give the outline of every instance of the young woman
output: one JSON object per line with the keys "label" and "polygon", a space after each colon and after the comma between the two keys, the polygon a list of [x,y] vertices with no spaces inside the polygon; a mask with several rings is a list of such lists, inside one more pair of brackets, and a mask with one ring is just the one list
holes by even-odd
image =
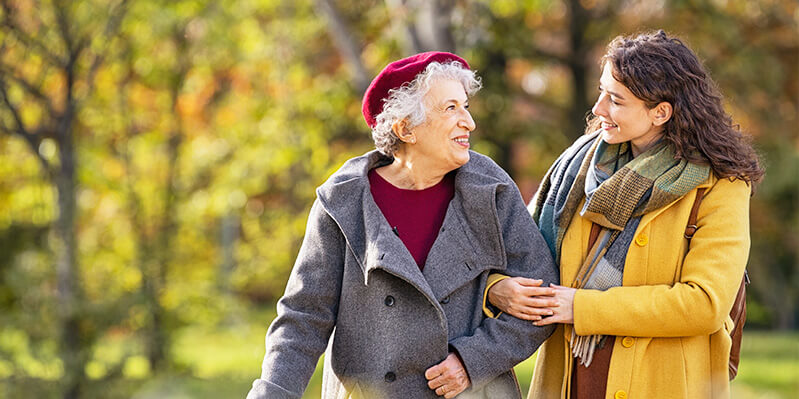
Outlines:
{"label": "young woman", "polygon": [[[695,54],[679,40],[661,32],[614,38],[601,61],[600,91],[585,133],[551,167],[529,208],[560,268],[561,286],[545,288],[531,286],[526,279],[492,275],[488,299],[495,307],[540,326],[556,324],[558,329],[540,350],[530,392],[530,398],[704,398],[729,396],[728,363],[732,323],[728,316],[741,281],[749,251],[749,202],[752,186],[764,176],[756,153],[723,109],[721,96]],[[698,209],[697,229],[690,243],[683,235],[691,210],[700,189],[705,195]]]}

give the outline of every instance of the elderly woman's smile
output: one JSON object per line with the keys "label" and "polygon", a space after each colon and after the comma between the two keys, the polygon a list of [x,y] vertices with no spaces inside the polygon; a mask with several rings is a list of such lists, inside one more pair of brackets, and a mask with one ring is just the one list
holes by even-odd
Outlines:
{"label": "elderly woman's smile", "polygon": [[443,79],[433,83],[424,98],[424,104],[429,111],[426,121],[411,130],[416,140],[405,147],[407,155],[420,156],[426,159],[430,166],[435,169],[441,169],[445,172],[456,169],[469,161],[469,145],[470,132],[475,129],[475,123],[468,110],[469,102],[465,89],[460,82],[450,79]]}

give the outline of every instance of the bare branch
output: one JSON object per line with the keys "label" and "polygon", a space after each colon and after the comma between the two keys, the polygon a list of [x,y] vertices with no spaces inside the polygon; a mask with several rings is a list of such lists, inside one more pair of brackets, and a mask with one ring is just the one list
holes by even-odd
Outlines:
{"label": "bare branch", "polygon": [[355,42],[354,36],[349,30],[335,7],[330,0],[315,0],[317,12],[323,15],[327,21],[328,31],[332,37],[335,44],[341,54],[345,58],[352,68],[354,74],[353,81],[358,91],[361,92],[365,91],[370,82],[369,74],[366,69],[361,60],[359,47]]}
{"label": "bare branch", "polygon": [[63,67],[67,62],[40,41],[33,38],[13,20],[12,16],[15,12],[8,3],[9,2],[1,1],[4,12],[3,11],[2,26],[7,28],[10,33],[21,42],[30,50],[37,50],[39,55],[50,63],[56,66]]}
{"label": "bare branch", "polygon": [[39,153],[40,136],[36,134],[25,134],[18,130],[10,128],[0,121],[0,132],[4,133],[10,136],[20,136],[26,143],[35,157],[36,157],[41,166],[43,171],[48,177],[52,177],[52,171],[51,166],[48,160],[42,156],[40,152]]}
{"label": "bare branch", "polygon": [[452,32],[451,15],[455,5],[454,0],[436,0],[430,4],[431,10],[431,16],[435,43],[438,49],[455,52],[455,41]]}
{"label": "bare branch", "polygon": [[404,45],[404,51],[407,55],[419,53],[423,51],[423,46],[421,42],[420,36],[417,30],[407,4],[407,0],[386,0],[386,5],[396,18],[392,18],[393,29],[397,31],[403,30],[407,40],[403,41]]}
{"label": "bare branch", "polygon": [[123,19],[128,9],[128,0],[121,0],[113,9],[110,13],[110,16],[106,25],[103,33],[106,38],[104,48],[100,51],[96,53],[91,63],[87,77],[88,92],[92,92],[94,85],[94,79],[99,68],[103,61],[112,42],[111,38],[113,38],[119,30]]}
{"label": "bare branch", "polygon": [[57,25],[60,33],[60,37],[63,42],[68,54],[67,64],[75,61],[74,60],[79,53],[79,51],[75,52],[79,47],[74,45],[72,34],[69,28],[69,19],[67,14],[67,10],[69,2],[65,2],[58,0],[53,1],[53,7],[55,11]]}
{"label": "bare branch", "polygon": [[454,6],[451,0],[436,0],[434,1],[424,1],[416,2],[417,11],[414,19],[406,22],[407,28],[412,41],[421,41],[421,47],[425,50],[442,50],[451,52],[455,50],[455,45],[451,30],[452,26],[451,21],[451,13]]}
{"label": "bare branch", "polygon": [[47,112],[52,115],[58,115],[52,103],[50,98],[44,95],[40,89],[29,82],[25,79],[16,75],[13,71],[9,70],[4,64],[0,64],[0,80],[9,80],[14,82],[20,86],[24,91],[36,99],[45,107]]}
{"label": "bare branch", "polygon": [[16,107],[12,104],[9,98],[4,82],[0,81],[0,94],[2,97],[3,102],[11,114],[17,126],[14,130],[23,135],[28,137],[28,132]]}

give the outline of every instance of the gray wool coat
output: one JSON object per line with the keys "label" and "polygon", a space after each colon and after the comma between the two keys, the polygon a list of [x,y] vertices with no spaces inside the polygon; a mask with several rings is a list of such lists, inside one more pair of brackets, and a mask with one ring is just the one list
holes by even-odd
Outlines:
{"label": "gray wool coat", "polygon": [[348,161],[317,190],[317,198],[311,209],[305,237],[284,294],[277,305],[278,315],[268,330],[261,378],[255,380],[247,398],[300,398],[321,354],[326,350],[322,398],[437,398],[423,375],[426,369],[443,361],[453,348],[460,355],[472,384],[459,398],[521,398],[512,367],[532,354],[552,332],[555,326],[539,327],[505,314],[495,319],[485,317],[481,308],[488,273],[498,271],[507,275],[541,278],[546,284],[558,282],[558,275],[546,244],[527,211],[518,190],[511,178],[489,158],[472,151],[470,161],[456,171],[455,193],[422,272],[400,239],[392,230],[370,194],[367,171],[392,161],[374,151]]}

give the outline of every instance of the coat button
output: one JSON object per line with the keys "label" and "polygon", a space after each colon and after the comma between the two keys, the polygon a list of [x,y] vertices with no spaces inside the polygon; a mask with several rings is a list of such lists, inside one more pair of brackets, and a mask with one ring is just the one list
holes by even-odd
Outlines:
{"label": "coat button", "polygon": [[625,391],[621,390],[620,390],[616,392],[614,396],[615,399],[627,399],[627,394]]}
{"label": "coat button", "polygon": [[384,301],[385,305],[390,307],[394,305],[395,301],[394,297],[390,295],[387,295]]}
{"label": "coat button", "polygon": [[643,247],[644,245],[645,247],[648,243],[648,237],[645,233],[641,233],[635,240],[636,244]]}
{"label": "coat button", "polygon": [[622,346],[626,348],[628,348],[632,347],[635,341],[636,340],[632,337],[627,336],[629,337],[624,337],[622,341]]}
{"label": "coat button", "polygon": [[391,372],[387,372],[384,377],[385,381],[390,383],[395,381],[396,380],[396,376],[395,373]]}
{"label": "coat button", "polygon": [[440,303],[443,304],[448,304],[450,301],[450,297],[448,296],[440,300]]}

